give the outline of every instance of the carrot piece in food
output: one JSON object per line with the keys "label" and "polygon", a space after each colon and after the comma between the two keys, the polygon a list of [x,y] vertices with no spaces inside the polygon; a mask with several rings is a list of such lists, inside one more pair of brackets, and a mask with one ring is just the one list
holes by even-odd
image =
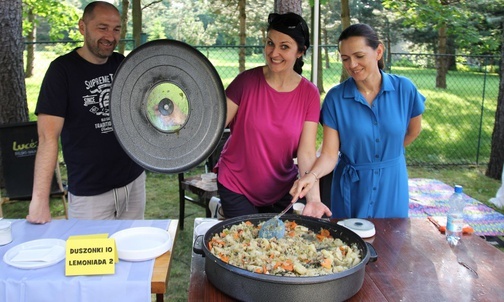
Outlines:
{"label": "carrot piece in food", "polygon": [[229,261],[229,256],[222,254],[220,254],[219,257],[223,262],[228,263]]}
{"label": "carrot piece in food", "polygon": [[325,229],[321,229],[320,234],[325,237],[328,238],[332,237],[331,236],[329,230]]}
{"label": "carrot piece in food", "polygon": [[284,269],[288,271],[293,271],[293,264],[291,260],[287,260],[283,262],[281,266]]}
{"label": "carrot piece in food", "polygon": [[221,240],[217,238],[213,238],[212,241],[214,244],[223,246],[224,245],[224,241]]}
{"label": "carrot piece in food", "polygon": [[322,267],[327,268],[331,268],[332,264],[332,261],[328,258],[324,258],[324,260],[320,263]]}
{"label": "carrot piece in food", "polygon": [[286,221],[286,224],[285,222],[286,229],[290,230],[294,230],[296,228],[297,224],[295,221]]}
{"label": "carrot piece in food", "polygon": [[332,236],[330,234],[329,230],[325,229],[322,228],[319,234],[316,235],[316,238],[320,241],[321,241],[325,238],[332,238]]}

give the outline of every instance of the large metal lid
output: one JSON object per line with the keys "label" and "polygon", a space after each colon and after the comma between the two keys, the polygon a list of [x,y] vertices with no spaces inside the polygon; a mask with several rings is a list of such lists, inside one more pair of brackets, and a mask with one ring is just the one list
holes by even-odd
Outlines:
{"label": "large metal lid", "polygon": [[211,154],[218,144],[224,130],[226,114],[226,98],[221,80],[213,65],[196,49],[183,42],[165,39],[145,43],[131,52],[122,63],[116,72],[112,86],[110,103],[111,119],[115,134],[122,146],[132,159],[147,170],[165,173],[177,173],[186,171],[201,163]]}

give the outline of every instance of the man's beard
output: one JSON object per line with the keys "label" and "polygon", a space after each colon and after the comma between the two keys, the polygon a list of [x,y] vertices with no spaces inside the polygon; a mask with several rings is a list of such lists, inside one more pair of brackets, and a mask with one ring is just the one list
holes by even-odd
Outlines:
{"label": "man's beard", "polygon": [[109,50],[104,50],[100,47],[101,45],[100,43],[101,39],[95,42],[87,41],[92,43],[86,43],[87,45],[88,50],[94,55],[99,58],[105,59],[111,56],[116,46],[113,42],[111,44],[114,46]]}

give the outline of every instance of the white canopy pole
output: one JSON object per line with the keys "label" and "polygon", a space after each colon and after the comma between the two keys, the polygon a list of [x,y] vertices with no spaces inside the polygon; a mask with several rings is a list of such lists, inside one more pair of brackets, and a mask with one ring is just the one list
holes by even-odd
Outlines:
{"label": "white canopy pole", "polygon": [[312,81],[316,86],[317,84],[318,72],[318,62],[319,34],[319,29],[320,9],[320,5],[319,0],[315,0],[314,3],[314,16],[313,21],[314,19],[313,30],[313,37],[312,60]]}

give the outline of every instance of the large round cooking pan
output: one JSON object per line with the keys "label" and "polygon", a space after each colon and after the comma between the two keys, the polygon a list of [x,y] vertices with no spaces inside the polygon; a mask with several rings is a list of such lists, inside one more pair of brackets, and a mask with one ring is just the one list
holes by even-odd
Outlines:
{"label": "large round cooking pan", "polygon": [[294,221],[298,224],[305,226],[318,233],[321,228],[328,229],[334,238],[339,238],[349,245],[355,244],[360,251],[362,260],[359,264],[345,271],[324,276],[294,277],[278,276],[254,273],[228,264],[212,254],[208,248],[208,243],[215,233],[219,233],[224,229],[245,221],[250,221],[256,225],[273,217],[276,214],[254,214],[227,219],[211,227],[206,234],[198,237],[195,242],[194,251],[205,256],[205,270],[208,280],[221,291],[234,298],[244,301],[340,301],[348,299],[357,293],[362,286],[364,280],[365,266],[368,262],[377,260],[377,256],[372,246],[366,243],[354,232],[344,227],[326,220],[304,216],[289,214],[283,216],[282,220]]}

